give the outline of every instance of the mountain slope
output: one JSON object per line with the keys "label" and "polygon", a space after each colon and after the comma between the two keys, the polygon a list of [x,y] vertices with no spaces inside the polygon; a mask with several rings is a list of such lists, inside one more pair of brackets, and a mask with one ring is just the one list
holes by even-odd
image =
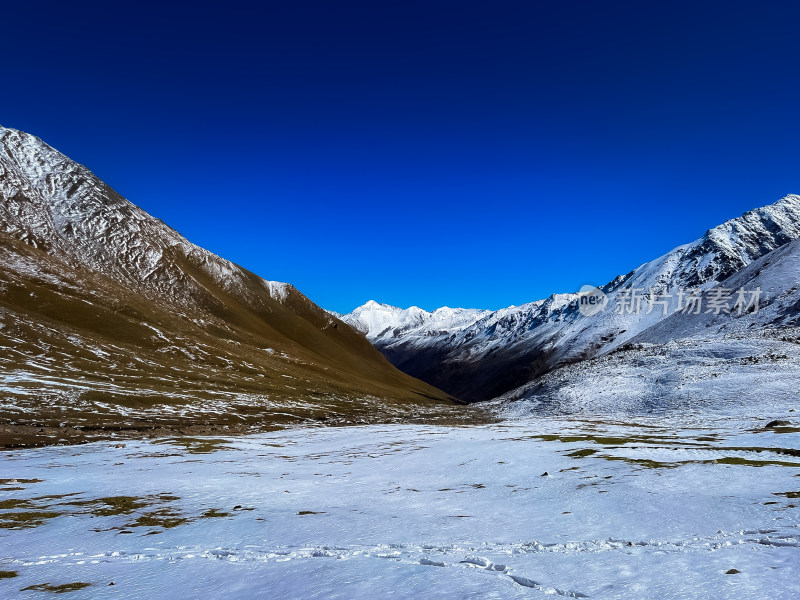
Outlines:
{"label": "mountain slope", "polygon": [[317,418],[343,421],[437,410],[451,402],[446,394],[395,369],[356,331],[318,307],[290,285],[265,280],[193,244],[122,197],[87,170],[33,136],[12,129],[0,128],[0,345],[4,350],[0,357],[0,444],[30,435],[29,427],[41,427],[43,436],[80,437],[80,432],[117,428],[129,430],[259,426]]}
{"label": "mountain slope", "polygon": [[[678,247],[665,255],[613,280],[601,288],[608,297],[608,309],[587,318],[578,311],[578,294],[557,294],[543,300],[482,315],[473,323],[431,336],[418,334],[424,327],[409,330],[385,322],[383,332],[367,331],[369,338],[393,363],[405,371],[469,402],[492,399],[516,388],[562,365],[602,355],[620,346],[675,311],[679,290],[706,289],[729,277],[758,258],[800,236],[800,196],[789,195],[772,205],[751,211],[710,230],[695,242]],[[616,306],[633,289],[640,295],[663,294],[664,305],[655,305],[649,314],[645,303],[642,311],[618,314]],[[363,308],[342,318],[357,327],[368,319]]]}
{"label": "mountain slope", "polygon": [[761,290],[763,294],[757,309],[725,312],[678,312],[647,329],[618,350],[594,359],[562,367],[501,397],[494,405],[506,415],[559,413],[648,413],[676,410],[687,412],[748,412],[756,405],[784,406],[786,411],[794,410],[800,382],[800,240],[795,240],[763,256],[706,293],[711,296],[717,290]]}
{"label": "mountain slope", "polygon": [[[731,334],[743,334],[773,328],[788,328],[800,326],[800,240],[795,240],[772,251],[731,276],[714,289],[721,289],[726,296],[730,293],[730,304],[735,302],[737,290],[760,291],[758,306],[753,306],[750,310],[713,312],[703,311],[697,314],[693,311],[677,312],[634,337],[631,343],[645,343],[658,344],[691,337],[708,338]],[[746,299],[749,304],[752,298],[749,293]]]}

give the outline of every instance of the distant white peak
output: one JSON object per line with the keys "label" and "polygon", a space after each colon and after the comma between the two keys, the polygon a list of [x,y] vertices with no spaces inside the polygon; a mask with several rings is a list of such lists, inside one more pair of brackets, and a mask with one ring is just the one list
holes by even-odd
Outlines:
{"label": "distant white peak", "polygon": [[378,302],[374,300],[369,300],[363,305],[357,308],[353,312],[369,310],[380,310],[401,311],[402,309],[398,307],[391,305]]}
{"label": "distant white peak", "polygon": [[441,307],[434,310],[431,314],[432,317],[437,320],[450,319],[454,317],[460,316],[463,312],[459,309],[453,309],[449,307]]}

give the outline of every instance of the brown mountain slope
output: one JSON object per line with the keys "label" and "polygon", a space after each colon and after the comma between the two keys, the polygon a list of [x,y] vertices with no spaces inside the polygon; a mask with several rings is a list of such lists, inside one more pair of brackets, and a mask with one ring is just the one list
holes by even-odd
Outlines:
{"label": "brown mountain slope", "polygon": [[110,432],[233,431],[307,421],[345,422],[426,416],[431,418],[455,416],[451,397],[397,370],[361,335],[317,306],[291,286],[265,280],[186,241],[179,234],[125,200],[87,170],[30,135],[0,127],[0,445],[74,440]]}

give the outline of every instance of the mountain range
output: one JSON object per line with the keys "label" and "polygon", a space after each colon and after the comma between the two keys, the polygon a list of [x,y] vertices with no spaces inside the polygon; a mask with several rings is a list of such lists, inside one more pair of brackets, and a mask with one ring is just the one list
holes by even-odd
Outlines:
{"label": "mountain range", "polygon": [[[442,308],[431,313],[414,307],[405,310],[371,301],[341,318],[363,333],[399,368],[470,403],[502,397],[560,368],[604,356],[636,339],[676,339],[699,325],[692,319],[680,320],[679,305],[692,290],[703,293],[726,281],[729,288],[746,280],[734,276],[748,277],[746,268],[800,237],[800,197],[790,194],[774,204],[748,212],[707,231],[705,235],[631,271],[600,287],[608,302],[606,310],[587,317],[579,309],[580,293],[554,294],[546,299],[494,311]],[[797,272],[787,268],[777,279],[791,286],[797,283]],[[731,327],[729,314],[720,314],[716,320],[721,330]],[[778,290],[768,288],[764,301],[769,304]],[[630,301],[638,296],[639,310],[634,310]],[[655,301],[651,310],[648,304],[651,292]]]}
{"label": "mountain range", "polygon": [[[194,244],[124,198],[88,170],[34,136],[0,126],[0,366],[0,446],[76,441],[110,436],[230,433],[297,424],[329,424],[418,419],[438,422],[484,420],[486,412],[465,405],[478,403],[502,414],[685,410],[744,407],[766,394],[791,400],[800,382],[800,199],[793,194],[712,228],[702,236],[589,291],[556,294],[524,305],[492,310],[443,307],[431,312],[415,307],[404,309],[370,301],[345,316],[321,309],[291,285],[262,278]],[[604,300],[597,310],[585,311],[587,296]],[[713,310],[713,299],[725,300],[725,310]],[[707,302],[694,311],[692,301]],[[749,293],[749,305],[738,304]]]}

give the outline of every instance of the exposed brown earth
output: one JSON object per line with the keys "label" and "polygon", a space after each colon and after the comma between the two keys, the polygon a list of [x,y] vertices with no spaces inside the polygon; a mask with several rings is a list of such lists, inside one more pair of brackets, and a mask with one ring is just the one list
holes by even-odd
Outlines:
{"label": "exposed brown earth", "polygon": [[32,136],[0,128],[0,447],[50,443],[70,443],[95,438],[169,434],[237,433],[296,424],[480,418],[475,410],[462,416],[451,396],[396,369],[360,334],[309,300],[290,285],[271,283],[186,241],[176,232],[122,198],[92,174]]}

